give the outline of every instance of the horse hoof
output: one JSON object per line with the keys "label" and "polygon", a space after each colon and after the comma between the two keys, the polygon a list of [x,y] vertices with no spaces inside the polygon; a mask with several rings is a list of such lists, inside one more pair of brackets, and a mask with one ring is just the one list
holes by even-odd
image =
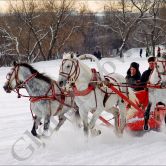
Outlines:
{"label": "horse hoof", "polygon": [[123,136],[123,132],[119,130],[116,130],[114,129],[115,136],[118,136],[116,137],[121,138]]}
{"label": "horse hoof", "polygon": [[101,130],[98,130],[98,135],[102,134],[101,133]]}
{"label": "horse hoof", "polygon": [[50,137],[51,133],[47,130],[44,130],[42,134],[42,136],[46,137]]}
{"label": "horse hoof", "polygon": [[122,138],[123,134],[121,132],[117,132],[119,133],[116,133],[116,135],[118,138]]}
{"label": "horse hoof", "polygon": [[93,129],[91,129],[91,135],[93,136],[97,136],[101,134],[101,130]]}
{"label": "horse hoof", "polygon": [[33,136],[37,137],[38,135],[36,131],[32,130],[31,133]]}

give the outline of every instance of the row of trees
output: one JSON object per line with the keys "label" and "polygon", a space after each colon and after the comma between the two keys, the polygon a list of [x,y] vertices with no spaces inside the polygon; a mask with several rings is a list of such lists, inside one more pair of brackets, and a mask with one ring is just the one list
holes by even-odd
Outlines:
{"label": "row of trees", "polygon": [[105,4],[103,12],[97,15],[87,10],[85,5],[82,6],[79,11],[76,11],[74,7],[74,0],[47,0],[49,1],[42,0],[38,1],[34,0],[20,0],[14,4],[10,2],[9,12],[0,16],[0,51],[1,65],[10,65],[11,59],[14,60],[30,62],[45,60],[55,59],[65,51],[74,51],[80,53],[93,53],[95,46],[99,46],[103,55],[105,56],[109,56],[114,48],[118,50],[117,54],[122,57],[124,49],[132,47],[141,47],[145,46],[147,47],[152,46],[153,50],[153,54],[155,57],[155,45],[161,44],[166,45],[166,4],[165,0],[121,0]]}
{"label": "row of trees", "polygon": [[129,40],[133,40],[137,41],[137,45],[146,46],[147,48],[151,45],[153,49],[152,53],[154,57],[155,55],[155,45],[160,44],[165,44],[166,40],[166,32],[165,34],[166,26],[166,4],[165,0],[121,0],[119,3],[119,8],[113,8],[114,4],[112,3],[108,6],[106,6],[106,12],[108,12],[106,15],[106,22],[109,27],[113,32],[117,33],[121,40],[121,45],[119,49],[119,53],[121,57],[124,49],[127,44],[130,44]]}

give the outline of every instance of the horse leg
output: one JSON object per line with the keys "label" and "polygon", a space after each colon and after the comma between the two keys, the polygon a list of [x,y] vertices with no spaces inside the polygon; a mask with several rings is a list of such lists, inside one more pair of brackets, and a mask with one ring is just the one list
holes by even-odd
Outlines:
{"label": "horse leg", "polygon": [[114,118],[114,128],[115,126],[114,131],[117,136],[118,135],[118,131],[119,121],[118,115],[119,113],[119,109],[116,107],[112,107],[111,109],[107,110],[106,111],[112,114],[113,114]]}
{"label": "horse leg", "polygon": [[75,123],[78,128],[81,128],[81,118],[79,112],[79,110],[76,110],[74,114],[74,119],[75,117],[74,121],[75,119]]}
{"label": "horse leg", "polygon": [[84,134],[87,138],[89,135],[89,133],[88,122],[83,120],[83,126]]}
{"label": "horse leg", "polygon": [[35,120],[34,119],[33,126],[31,132],[33,136],[37,137],[37,135],[38,135],[36,131],[36,126],[35,128],[36,124]]}
{"label": "horse leg", "polygon": [[38,135],[36,131],[37,130],[41,120],[41,118],[35,116],[33,126],[31,132],[33,136],[37,137]]}
{"label": "horse leg", "polygon": [[95,124],[100,115],[102,111],[102,109],[96,109],[95,112],[94,112],[92,117],[89,123],[89,128],[91,132],[91,134],[94,136],[102,134],[101,133],[101,131],[99,130],[97,130],[93,127],[95,127]]}
{"label": "horse leg", "polygon": [[55,131],[58,131],[61,126],[63,125],[66,120],[66,116],[65,118],[64,114],[60,115],[59,116],[59,123],[57,125],[55,129]]}
{"label": "horse leg", "polygon": [[81,108],[80,106],[79,108],[79,114],[83,123],[83,128],[84,134],[87,138],[89,134],[88,120],[88,111],[84,108],[86,107]]}
{"label": "horse leg", "polygon": [[80,110],[76,109],[78,110],[72,109],[73,112],[72,117],[72,121],[74,125],[74,127],[79,128],[83,127],[82,126],[82,123],[79,111]]}
{"label": "horse leg", "polygon": [[150,101],[149,103],[146,110],[144,114],[144,130],[149,130],[148,123],[150,111],[152,104]]}
{"label": "horse leg", "polygon": [[44,131],[47,131],[49,129],[50,121],[50,115],[46,115],[45,119],[44,120]]}
{"label": "horse leg", "polygon": [[119,127],[119,134],[123,134],[124,128],[125,130],[126,122],[126,111],[124,102],[123,99],[120,103],[119,101],[119,113],[120,117],[119,115],[120,122]]}

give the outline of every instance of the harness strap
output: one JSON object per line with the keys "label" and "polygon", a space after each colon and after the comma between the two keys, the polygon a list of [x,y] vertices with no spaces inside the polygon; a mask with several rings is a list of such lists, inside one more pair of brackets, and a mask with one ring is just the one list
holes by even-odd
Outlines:
{"label": "harness strap", "polygon": [[31,97],[30,97],[29,101],[33,103],[36,102],[43,100],[55,100],[57,98],[54,96],[41,96],[33,97],[35,96]]}
{"label": "harness strap", "polygon": [[161,84],[154,84],[156,85],[148,83],[146,87],[149,88],[161,89],[165,89],[166,88],[162,88]]}
{"label": "harness strap", "polygon": [[[124,92],[121,90],[121,86],[116,79],[112,77],[107,75],[106,77],[105,75],[105,84],[108,88],[112,90],[113,91],[109,92],[105,91],[100,88],[100,89],[104,94],[105,92],[105,94],[104,98],[103,103],[105,107],[105,104],[110,96],[114,94],[117,94],[113,89],[109,88],[110,82],[110,80],[114,81],[116,83],[117,89],[120,93],[127,93],[126,96],[127,94],[127,98],[128,96],[128,91]],[[119,101],[119,99],[116,104],[117,106]],[[113,86],[114,86],[114,84],[110,84]],[[123,98],[122,99],[123,101]]]}
{"label": "harness strap", "polygon": [[119,96],[125,101],[135,108],[137,110],[143,113],[142,108],[141,110],[138,106],[138,103],[134,103],[134,102],[129,100],[127,96],[126,96],[122,93],[120,92],[122,91],[120,91],[113,86],[113,84],[108,85],[109,89],[110,88]]}
{"label": "harness strap", "polygon": [[[48,90],[44,96],[28,96],[31,98],[29,100],[32,102],[37,102],[41,100],[55,100],[57,96],[61,95],[62,94],[57,94],[55,93],[54,84],[51,84],[50,88]],[[48,96],[49,91],[50,92],[51,89],[52,95],[50,95]]]}
{"label": "harness strap", "polygon": [[55,116],[62,110],[65,102],[65,96],[63,95],[61,95],[61,102],[59,102],[59,106],[58,106],[57,110],[54,115]]}
{"label": "harness strap", "polygon": [[105,106],[106,102],[109,97],[110,97],[107,92],[105,92],[104,99],[103,100],[103,104],[105,108]]}
{"label": "harness strap", "polygon": [[96,69],[92,68],[91,70],[93,75],[89,85],[88,86],[85,90],[79,91],[75,85],[73,87],[73,91],[75,96],[84,96],[88,95],[91,91],[95,90],[96,83],[94,84],[93,82],[97,82],[97,74]]}
{"label": "harness strap", "polygon": [[15,76],[17,84],[18,84],[16,88],[16,91],[18,95],[18,98],[22,98],[20,97],[22,96],[19,91],[21,87],[22,88],[25,88],[25,84],[27,83],[35,77],[36,77],[37,73],[32,74],[31,76],[26,79],[23,83],[19,84],[18,81],[17,77],[18,77],[18,68],[17,71],[17,76],[16,76]]}
{"label": "harness strap", "polygon": [[78,90],[76,86],[73,86],[74,95],[77,96],[85,96],[95,89],[94,86],[90,85],[89,85],[87,89],[80,91]]}

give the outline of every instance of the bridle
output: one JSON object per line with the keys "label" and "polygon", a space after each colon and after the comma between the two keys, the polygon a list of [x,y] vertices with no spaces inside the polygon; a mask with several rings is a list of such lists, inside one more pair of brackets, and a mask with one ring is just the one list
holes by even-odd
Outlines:
{"label": "bridle", "polygon": [[[67,78],[65,79],[69,82],[75,83],[78,78],[80,73],[80,69],[78,60],[75,60],[65,59],[62,61],[62,65],[61,66],[59,75],[60,75],[65,78]],[[70,67],[70,71],[68,72],[64,72],[63,68],[64,70],[64,64],[68,61],[72,62],[71,63],[71,66],[68,67]]]}
{"label": "bridle", "polygon": [[[158,60],[154,63],[156,64],[155,67],[158,75],[159,81],[158,80],[157,84],[160,84],[162,80],[162,76],[166,76],[166,60],[162,60],[156,59]],[[157,62],[161,63],[164,70],[163,72],[160,72],[158,68]]]}
{"label": "bridle", "polygon": [[157,67],[157,72],[161,75],[166,75],[166,60],[158,60],[158,58],[156,64],[157,66],[157,62],[161,63],[164,70],[163,72],[159,72]]}
{"label": "bridle", "polygon": [[[12,72],[7,74],[6,78],[8,82],[7,83],[8,88],[10,88],[10,90],[16,91],[18,95],[18,98],[20,98],[20,94],[19,91],[21,88],[25,88],[25,85],[31,80],[35,77],[36,77],[37,73],[34,73],[29,76],[25,81],[20,81],[19,78],[18,74],[20,66],[18,63],[17,65],[15,65],[12,71]],[[11,83],[14,79],[16,83],[16,85],[13,89],[12,87],[10,81]],[[14,75],[13,79],[11,79],[13,75],[14,73]]]}

